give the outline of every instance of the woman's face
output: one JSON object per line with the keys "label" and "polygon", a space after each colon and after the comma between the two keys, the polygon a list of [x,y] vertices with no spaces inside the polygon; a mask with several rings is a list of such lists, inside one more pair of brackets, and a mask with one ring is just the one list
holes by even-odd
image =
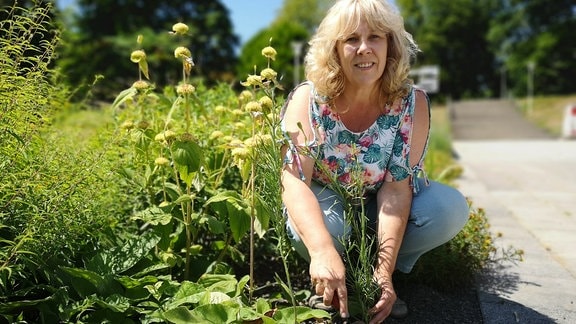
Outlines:
{"label": "woman's face", "polygon": [[337,51],[345,78],[346,85],[362,87],[373,86],[382,75],[385,69],[386,65],[388,47],[387,34],[383,32],[372,30],[364,20],[362,20],[357,30],[342,40],[337,41]]}

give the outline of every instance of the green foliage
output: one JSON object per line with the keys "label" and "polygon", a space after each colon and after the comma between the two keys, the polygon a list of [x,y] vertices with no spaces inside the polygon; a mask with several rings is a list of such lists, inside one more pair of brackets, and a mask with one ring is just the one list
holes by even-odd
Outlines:
{"label": "green foliage", "polygon": [[81,0],[77,2],[78,10],[72,26],[68,26],[63,36],[64,44],[59,51],[62,57],[57,63],[67,77],[69,84],[84,85],[88,83],[97,75],[103,75],[107,82],[98,84],[92,93],[99,99],[112,99],[118,89],[125,88],[133,77],[133,70],[128,61],[120,59],[128,56],[131,42],[140,33],[146,37],[146,45],[152,56],[155,52],[152,80],[160,87],[172,84],[177,77],[172,53],[164,51],[167,39],[174,23],[183,22],[190,26],[185,46],[194,49],[195,72],[210,84],[223,80],[228,80],[236,62],[234,51],[239,39],[232,33],[232,25],[226,8],[219,0],[205,1],[192,0],[175,2],[140,1]]}
{"label": "green foliage", "polygon": [[576,6],[572,0],[560,0],[552,2],[543,0],[501,1],[500,9],[491,23],[487,37],[493,50],[496,54],[511,83],[510,87],[515,95],[525,95],[527,91],[527,74],[528,64],[534,64],[536,73],[534,74],[535,94],[567,94],[575,92],[571,82],[564,82],[560,80],[572,80],[576,72],[576,67],[573,50],[576,46],[576,40],[572,36],[576,26]]}
{"label": "green foliage", "polygon": [[[287,240],[280,196],[281,143],[278,114],[284,99],[278,93],[281,82],[274,71],[258,72],[251,69],[239,96],[228,83],[209,87],[191,77],[193,67],[187,57],[178,57],[175,64],[181,67],[182,79],[173,86],[157,87],[140,77],[130,88],[120,92],[112,105],[93,110],[78,110],[69,103],[70,90],[59,86],[49,66],[56,42],[29,43],[35,31],[48,31],[46,10],[34,9],[23,15],[5,12],[11,18],[0,22],[1,30],[7,36],[0,47],[0,94],[1,113],[0,118],[0,266],[0,319],[9,322],[119,322],[211,322],[226,323],[238,322],[291,323],[329,317],[328,313],[298,305],[310,294],[292,280],[308,283],[305,267],[296,260]],[[492,240],[483,213],[480,209],[473,214],[465,232],[433,254],[435,267],[422,266],[418,274],[436,280],[430,272],[448,268],[462,269],[462,278],[488,264]],[[432,138],[432,151],[439,156],[431,173],[443,175],[448,182],[454,174],[441,171],[449,159],[449,140]],[[144,30],[144,41],[137,44],[150,53],[148,45],[169,46],[173,41]],[[278,51],[275,62],[270,55],[254,64],[262,68],[281,66],[291,50],[287,47]],[[157,62],[174,55],[172,51],[163,54],[155,49],[147,59],[149,74],[154,75]],[[361,284],[370,283],[371,262],[368,257],[363,269],[349,274]],[[357,309],[365,309],[370,303],[368,286],[358,286]],[[367,254],[371,242],[359,241],[353,253]],[[127,52],[134,49],[127,38],[114,39]],[[143,62],[132,65],[134,77],[143,75]],[[264,282],[264,268],[274,283]],[[128,61],[129,55],[124,54],[114,59]],[[180,35],[179,44],[193,35]],[[284,270],[284,278],[278,274],[276,265]],[[262,47],[253,55],[261,57]],[[269,45],[267,36],[262,48]]]}
{"label": "green foliage", "polygon": [[431,1],[409,0],[398,0],[397,3],[405,17],[406,28],[412,35],[422,50],[417,61],[417,65],[439,65],[441,69],[440,80],[440,90],[442,96],[449,96],[455,99],[468,97],[493,96],[497,93],[499,77],[494,67],[494,54],[486,50],[488,46],[486,35],[493,12],[498,8],[495,0],[484,1],[464,0],[443,0]]}
{"label": "green foliage", "polygon": [[[278,73],[281,84],[287,90],[291,89],[294,84],[294,71],[295,67],[294,62],[295,54],[291,44],[294,42],[302,42],[302,48],[301,59],[305,52],[305,44],[309,36],[308,31],[299,23],[292,21],[282,21],[272,25],[268,28],[261,31],[246,43],[242,49],[237,67],[237,74],[242,77],[255,73],[255,69],[260,70],[266,67],[262,65],[262,61],[257,59],[261,56],[261,50],[266,46],[270,45],[277,49],[278,54],[274,62],[274,66],[278,67]],[[302,70],[299,73],[300,78],[303,78],[303,66],[299,66]]]}
{"label": "green foliage", "polygon": [[[9,321],[18,319],[23,309],[37,307],[38,311],[30,311],[28,320],[35,321],[40,309],[49,310],[46,305],[65,297],[65,292],[61,288],[61,279],[54,270],[60,266],[74,266],[80,262],[83,255],[106,244],[96,239],[102,234],[108,232],[115,223],[115,216],[123,210],[122,203],[123,195],[109,173],[111,166],[109,158],[114,155],[95,136],[78,141],[77,134],[58,129],[59,112],[68,108],[68,90],[57,85],[54,71],[49,68],[58,39],[36,43],[34,37],[50,30],[50,23],[46,8],[34,7],[30,9],[7,11],[8,19],[0,23],[4,37],[0,49],[0,108],[0,166],[2,170],[0,190],[0,307],[3,318]],[[79,142],[86,144],[79,147]]]}

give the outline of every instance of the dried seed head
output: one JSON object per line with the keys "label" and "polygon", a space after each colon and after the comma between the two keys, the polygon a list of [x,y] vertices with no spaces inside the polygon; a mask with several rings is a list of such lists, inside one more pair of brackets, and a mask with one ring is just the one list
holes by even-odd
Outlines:
{"label": "dried seed head", "polygon": [[182,95],[187,95],[192,94],[195,92],[195,88],[193,85],[189,84],[181,84],[179,85],[178,85],[176,90],[177,94]]}

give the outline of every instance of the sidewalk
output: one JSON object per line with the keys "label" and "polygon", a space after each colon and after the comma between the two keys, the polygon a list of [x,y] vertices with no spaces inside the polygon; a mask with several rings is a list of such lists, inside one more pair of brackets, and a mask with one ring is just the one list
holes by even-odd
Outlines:
{"label": "sidewalk", "polygon": [[455,103],[452,108],[454,140],[453,145],[460,164],[464,169],[463,175],[456,183],[460,190],[473,201],[473,207],[485,209],[493,234],[501,233],[502,237],[497,239],[496,246],[505,249],[510,246],[524,251],[524,261],[517,264],[502,263],[502,267],[488,272],[479,278],[479,295],[484,323],[576,323],[576,170],[576,142],[551,138],[523,120],[509,104],[497,101]]}

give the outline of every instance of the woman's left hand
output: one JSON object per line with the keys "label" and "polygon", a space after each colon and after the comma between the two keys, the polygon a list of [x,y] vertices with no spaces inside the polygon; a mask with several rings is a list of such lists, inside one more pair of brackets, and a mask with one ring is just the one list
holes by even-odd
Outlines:
{"label": "woman's left hand", "polygon": [[380,279],[378,281],[381,291],[381,295],[379,300],[378,300],[373,308],[369,310],[373,316],[369,324],[374,324],[381,323],[389,316],[392,310],[394,304],[397,298],[391,279]]}

